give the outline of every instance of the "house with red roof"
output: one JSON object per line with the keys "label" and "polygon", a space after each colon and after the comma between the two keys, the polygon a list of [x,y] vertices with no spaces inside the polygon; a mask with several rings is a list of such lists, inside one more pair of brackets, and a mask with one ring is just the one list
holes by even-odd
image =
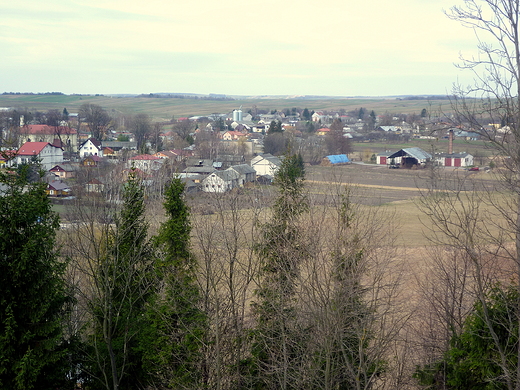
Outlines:
{"label": "house with red roof", "polygon": [[327,135],[330,131],[330,129],[326,127],[323,127],[319,129],[316,132],[317,135],[323,136]]}
{"label": "house with red roof", "polygon": [[26,142],[19,149],[16,156],[16,164],[22,164],[37,161],[41,163],[43,169],[46,171],[63,162],[63,150],[60,148],[55,146],[48,142]]}
{"label": "house with red roof", "polygon": [[70,127],[64,126],[33,125],[32,125],[26,125],[21,128],[20,135],[20,140],[21,144],[28,142],[47,142],[56,146],[70,148],[70,151],[74,152],[78,152],[78,135],[76,130]]}

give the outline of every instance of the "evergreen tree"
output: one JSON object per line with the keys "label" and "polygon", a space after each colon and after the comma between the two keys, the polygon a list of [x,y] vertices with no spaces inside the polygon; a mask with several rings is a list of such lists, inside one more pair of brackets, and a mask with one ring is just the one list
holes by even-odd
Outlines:
{"label": "evergreen tree", "polygon": [[[2,222],[0,228],[0,387],[6,389],[50,388],[58,384],[48,382],[46,376],[51,372],[64,373],[63,363],[66,351],[60,343],[62,331],[61,320],[64,314],[64,306],[68,299],[63,278],[65,268],[65,264],[59,261],[55,245],[55,234],[59,227],[58,216],[52,212],[50,203],[45,193],[46,185],[42,183],[27,183],[28,166],[22,166],[17,173],[1,173],[0,178],[2,196],[0,196],[0,213]],[[56,380],[65,380],[64,376]]]}
{"label": "evergreen tree", "polygon": [[335,220],[337,224],[331,234],[331,289],[327,293],[327,300],[323,303],[326,307],[322,312],[327,314],[317,315],[318,320],[315,326],[319,333],[323,334],[320,348],[315,355],[319,364],[314,387],[346,390],[351,389],[364,389],[371,388],[377,376],[382,370],[384,363],[379,356],[371,356],[369,345],[373,338],[371,332],[372,324],[375,320],[372,316],[376,314],[370,311],[364,300],[367,293],[367,289],[372,287],[362,286],[361,282],[366,265],[365,243],[357,230],[357,221],[361,216],[355,213],[351,200],[349,188],[341,197]]}
{"label": "evergreen tree", "polygon": [[196,262],[190,248],[190,238],[191,226],[189,220],[189,210],[184,200],[184,184],[180,178],[173,178],[166,188],[164,207],[168,218],[161,226],[155,242],[160,255],[157,265],[157,276],[163,288],[153,297],[148,313],[148,320],[151,325],[146,336],[145,367],[157,373],[156,378],[164,386],[171,388],[200,388],[202,378],[202,347],[207,323],[205,314],[200,310],[200,295],[196,280]]}
{"label": "evergreen tree", "polygon": [[270,221],[262,226],[262,238],[255,248],[261,262],[261,282],[255,293],[257,299],[253,306],[253,312],[258,324],[253,333],[253,343],[250,388],[281,389],[298,388],[298,384],[293,379],[300,355],[302,332],[298,328],[294,304],[294,300],[299,272],[299,264],[305,255],[305,247],[302,242],[298,224],[299,217],[307,210],[308,206],[303,192],[304,170],[302,158],[298,155],[288,155],[284,159],[275,177],[274,183],[278,186],[279,195],[274,204]]}
{"label": "evergreen tree", "polygon": [[306,107],[303,111],[302,116],[303,119],[309,121],[311,119],[311,115],[308,109]]}
{"label": "evergreen tree", "polygon": [[283,133],[281,122],[277,120],[272,120],[274,121],[271,121],[269,129],[268,134],[279,133]]}
{"label": "evergreen tree", "polygon": [[105,257],[99,262],[94,282],[98,290],[98,294],[91,303],[95,324],[95,332],[92,336],[92,344],[96,352],[95,366],[99,367],[100,373],[94,372],[95,376],[101,379],[103,387],[114,390],[135,388],[139,384],[146,382],[146,374],[141,371],[142,353],[138,341],[144,327],[145,304],[154,288],[152,274],[154,262],[154,255],[147,237],[148,226],[144,219],[145,208],[143,187],[132,171],[123,189],[123,206],[116,220],[115,229],[108,238]]}
{"label": "evergreen tree", "polygon": [[432,364],[417,368],[414,376],[425,389],[454,389],[459,390],[472,389],[481,390],[510,389],[514,380],[508,373],[515,373],[518,365],[519,327],[519,320],[517,314],[519,298],[518,285],[505,286],[496,285],[487,294],[483,301],[479,300],[474,304],[472,313],[466,319],[460,335],[455,335],[451,340],[449,349],[441,360]]}

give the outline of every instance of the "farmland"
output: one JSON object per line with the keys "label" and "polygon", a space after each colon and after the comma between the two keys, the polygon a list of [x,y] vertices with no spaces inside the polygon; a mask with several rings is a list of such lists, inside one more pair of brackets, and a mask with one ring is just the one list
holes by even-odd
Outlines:
{"label": "farmland", "polygon": [[440,107],[449,105],[446,99],[405,99],[393,97],[381,98],[363,98],[359,97],[347,98],[304,98],[261,97],[249,98],[238,97],[230,100],[183,98],[160,98],[119,96],[66,95],[31,95],[5,94],[0,96],[0,107],[8,107],[42,111],[67,108],[68,112],[77,112],[82,103],[91,103],[99,105],[109,111],[125,114],[147,113],[157,121],[168,120],[174,117],[185,117],[229,112],[242,106],[246,112],[254,106],[260,110],[281,110],[295,107],[313,110],[338,110],[343,109],[348,112],[363,107],[369,110],[373,110],[378,114],[388,113],[392,114],[401,113],[407,114],[412,113],[419,114],[424,107],[433,112],[439,111]]}

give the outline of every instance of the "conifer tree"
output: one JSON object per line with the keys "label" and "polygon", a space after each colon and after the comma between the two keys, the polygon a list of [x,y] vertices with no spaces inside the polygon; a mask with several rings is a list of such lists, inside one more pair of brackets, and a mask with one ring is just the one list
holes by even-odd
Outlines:
{"label": "conifer tree", "polygon": [[91,340],[96,356],[95,367],[99,368],[99,372],[94,371],[94,375],[99,378],[104,388],[117,390],[127,388],[133,388],[145,380],[141,370],[142,354],[138,341],[143,329],[145,305],[154,287],[152,273],[154,262],[154,255],[147,237],[148,226],[144,219],[145,208],[143,186],[132,171],[123,189],[123,206],[116,220],[115,228],[108,237],[106,254],[98,264],[94,282],[97,289],[97,296],[90,302],[95,324],[95,331]]}
{"label": "conifer tree", "polygon": [[157,373],[156,381],[169,388],[200,388],[203,379],[202,350],[206,325],[206,316],[200,308],[200,295],[196,280],[196,262],[190,247],[190,238],[191,226],[189,220],[189,209],[184,200],[184,184],[180,178],[173,178],[166,188],[164,206],[168,218],[161,226],[156,241],[159,257],[157,265],[157,276],[161,286],[149,307],[148,318],[150,325],[145,343],[148,352],[145,358],[145,366]]}
{"label": "conifer tree", "polygon": [[29,184],[27,180],[28,166],[23,166],[15,173],[2,173],[0,177],[0,213],[1,217],[0,234],[0,389],[27,389],[58,385],[46,382],[46,374],[53,372],[64,372],[61,364],[66,351],[59,345],[62,333],[61,320],[64,314],[64,305],[68,300],[63,279],[65,264],[59,260],[55,245],[55,235],[59,225],[58,216],[52,212],[50,203],[45,193],[46,185],[38,182]]}
{"label": "conifer tree", "polygon": [[308,206],[303,192],[304,170],[301,155],[287,155],[283,161],[275,177],[275,183],[278,187],[279,195],[274,204],[271,218],[262,228],[261,240],[255,248],[261,262],[260,285],[255,292],[257,299],[253,306],[253,312],[257,322],[253,335],[253,343],[250,387],[270,389],[286,389],[298,387],[293,375],[297,366],[302,334],[298,329],[294,304],[294,300],[299,272],[299,264],[305,255],[305,247],[302,242],[298,224],[299,217],[306,211]]}

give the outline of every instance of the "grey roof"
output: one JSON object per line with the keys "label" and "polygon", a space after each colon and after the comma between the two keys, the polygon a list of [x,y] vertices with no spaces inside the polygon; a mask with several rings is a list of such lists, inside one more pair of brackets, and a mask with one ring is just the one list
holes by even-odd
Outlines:
{"label": "grey roof", "polygon": [[137,147],[137,142],[135,141],[102,141],[102,147],[108,147],[112,149],[120,149],[124,148],[129,149],[136,149]]}
{"label": "grey roof", "polygon": [[387,132],[390,131],[396,132],[400,130],[401,129],[396,126],[380,126],[378,127],[382,129],[382,130]]}
{"label": "grey roof", "polygon": [[68,190],[69,188],[66,184],[60,181],[54,181],[50,183],[49,182],[49,187],[51,187],[55,189],[56,190],[60,190],[65,191],[63,190]]}
{"label": "grey roof", "polygon": [[78,164],[64,163],[63,163],[55,165],[60,167],[66,171],[71,172],[80,170],[80,168]]}
{"label": "grey roof", "polygon": [[236,171],[241,174],[256,173],[256,171],[252,167],[247,164],[238,164],[240,165],[235,165],[230,167],[229,169],[232,169]]}
{"label": "grey roof", "polygon": [[187,173],[204,173],[209,174],[214,172],[215,170],[215,168],[211,166],[192,166],[188,167],[182,172]]}
{"label": "grey roof", "polygon": [[213,164],[213,160],[211,159],[203,159],[201,158],[189,157],[186,163],[187,166],[195,166],[200,167],[202,166],[207,167],[211,167]]}
{"label": "grey roof", "polygon": [[405,148],[398,151],[389,156],[391,158],[399,157],[407,155],[415,158],[418,160],[427,160],[432,158],[432,156],[428,153],[420,148],[416,147],[411,147],[413,148]]}
{"label": "grey roof", "polygon": [[239,179],[239,175],[236,171],[228,169],[224,171],[215,171],[204,180],[208,180],[213,174],[218,177],[227,182],[230,181]]}
{"label": "grey roof", "polygon": [[440,153],[436,156],[442,157],[455,158],[465,158],[469,156],[471,156],[472,155],[466,152],[462,152],[460,153],[454,153],[450,154],[446,153]]}
{"label": "grey roof", "polygon": [[261,154],[259,155],[273,164],[277,166],[280,166],[282,161],[281,160],[280,158],[272,155],[268,153],[264,153],[266,154]]}

